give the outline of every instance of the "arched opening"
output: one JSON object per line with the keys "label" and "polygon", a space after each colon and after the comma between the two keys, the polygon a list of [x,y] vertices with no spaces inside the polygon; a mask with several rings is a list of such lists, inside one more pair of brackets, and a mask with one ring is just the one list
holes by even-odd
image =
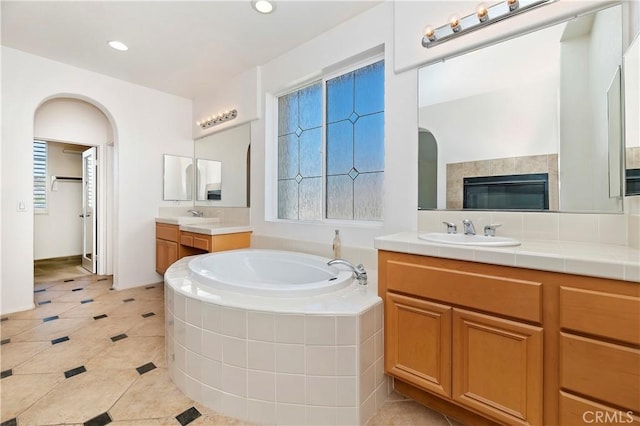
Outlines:
{"label": "arched opening", "polygon": [[[45,264],[62,264],[61,273],[68,275],[85,273],[78,263],[82,264],[92,273],[107,275],[113,274],[112,254],[115,243],[113,239],[114,212],[114,157],[115,127],[109,114],[94,101],[78,96],[62,94],[47,98],[39,105],[34,114],[34,141],[42,141],[46,147],[46,167],[44,171],[44,188],[40,188],[44,196],[44,208],[34,210],[34,238],[33,245],[35,282],[39,273],[47,273],[41,266]],[[36,175],[36,168],[34,163],[34,180]],[[67,278],[59,275],[55,278]]]}
{"label": "arched opening", "polygon": [[437,178],[438,172],[437,168],[438,162],[438,151],[437,142],[431,131],[420,129],[419,134],[418,165],[418,210],[429,209],[437,209]]}

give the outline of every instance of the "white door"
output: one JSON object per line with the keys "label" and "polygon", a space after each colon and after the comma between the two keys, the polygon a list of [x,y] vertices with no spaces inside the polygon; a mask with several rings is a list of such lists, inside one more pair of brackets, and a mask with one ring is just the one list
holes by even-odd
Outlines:
{"label": "white door", "polygon": [[96,177],[97,175],[96,170],[97,148],[93,147],[83,152],[83,170],[82,174],[83,192],[83,201],[81,217],[83,222],[82,227],[83,250],[82,255],[82,267],[92,273],[96,273],[97,269],[96,256],[97,239],[96,234],[97,223],[96,218]]}

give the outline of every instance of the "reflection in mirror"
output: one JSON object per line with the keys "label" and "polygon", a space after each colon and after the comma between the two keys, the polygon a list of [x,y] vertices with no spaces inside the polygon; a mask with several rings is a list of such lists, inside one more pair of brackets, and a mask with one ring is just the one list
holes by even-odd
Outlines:
{"label": "reflection in mirror", "polygon": [[170,201],[188,201],[192,199],[193,166],[192,168],[193,161],[191,157],[178,156],[165,154],[163,159],[164,165],[163,192],[163,200]]}
{"label": "reflection in mirror", "polygon": [[[197,165],[200,173],[200,164],[210,164],[201,160],[211,160],[220,164],[221,179],[216,180],[224,185],[224,196],[219,199],[209,198],[206,185],[198,188],[195,204],[200,206],[211,205],[223,207],[248,207],[249,191],[249,170],[250,134],[250,123],[220,131],[195,141],[194,151]],[[198,179],[204,177],[198,174]],[[211,184],[212,180],[205,182]],[[212,170],[208,166],[207,170]]]}
{"label": "reflection in mirror", "polygon": [[197,166],[197,195],[196,200],[200,201],[205,200],[222,200],[222,162],[211,160],[197,159],[196,168]]}
{"label": "reflection in mirror", "polygon": [[623,86],[625,91],[628,95],[624,97],[625,130],[626,138],[625,150],[626,172],[626,196],[640,195],[640,119],[640,97],[637,95],[640,91],[640,36],[637,36],[625,53],[623,67],[624,82]]}
{"label": "reflection in mirror", "polygon": [[622,126],[622,95],[620,66],[616,71],[607,92],[608,131],[609,190],[610,197],[620,197],[622,193],[622,161],[623,157],[622,150],[623,145]]}
{"label": "reflection in mirror", "polygon": [[[609,195],[609,158],[607,91],[622,58],[621,6],[617,5],[594,13],[419,69],[419,131],[430,133],[437,147],[437,182],[437,209],[459,209],[463,208],[589,212],[622,212],[622,197]],[[421,209],[424,178],[425,173],[419,169],[419,200]],[[421,142],[419,160],[422,164],[424,157]]]}

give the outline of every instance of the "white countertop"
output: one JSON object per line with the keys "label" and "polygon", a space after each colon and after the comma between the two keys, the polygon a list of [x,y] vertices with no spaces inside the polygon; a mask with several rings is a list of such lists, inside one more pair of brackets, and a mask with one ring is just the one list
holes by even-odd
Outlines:
{"label": "white countertop", "polygon": [[179,230],[184,231],[209,235],[216,235],[246,232],[252,232],[252,227],[248,225],[228,222],[220,222],[220,220],[216,218],[198,217],[191,217],[179,216],[177,217],[156,217],[156,223],[162,223],[180,226]]}
{"label": "white countertop", "polygon": [[625,246],[589,243],[530,240],[522,241],[520,246],[510,247],[487,247],[454,245],[435,243],[419,239],[417,232],[403,232],[375,238],[375,249],[406,253],[509,266],[614,279],[636,282],[640,282],[640,250]]}

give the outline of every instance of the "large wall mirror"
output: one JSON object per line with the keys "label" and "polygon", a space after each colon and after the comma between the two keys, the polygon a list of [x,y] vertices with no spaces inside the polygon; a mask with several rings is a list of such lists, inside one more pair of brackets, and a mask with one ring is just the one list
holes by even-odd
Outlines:
{"label": "large wall mirror", "polygon": [[195,141],[194,153],[196,168],[196,196],[194,204],[200,206],[249,207],[250,139],[250,123],[218,132]]}
{"label": "large wall mirror", "polygon": [[622,211],[622,185],[624,173],[622,124],[620,105],[624,100],[618,72],[622,62],[622,7],[617,5],[419,69],[419,209],[471,209],[618,213]]}
{"label": "large wall mirror", "polygon": [[188,157],[164,154],[163,159],[163,200],[172,201],[188,201],[192,200],[193,184],[193,159]]}

